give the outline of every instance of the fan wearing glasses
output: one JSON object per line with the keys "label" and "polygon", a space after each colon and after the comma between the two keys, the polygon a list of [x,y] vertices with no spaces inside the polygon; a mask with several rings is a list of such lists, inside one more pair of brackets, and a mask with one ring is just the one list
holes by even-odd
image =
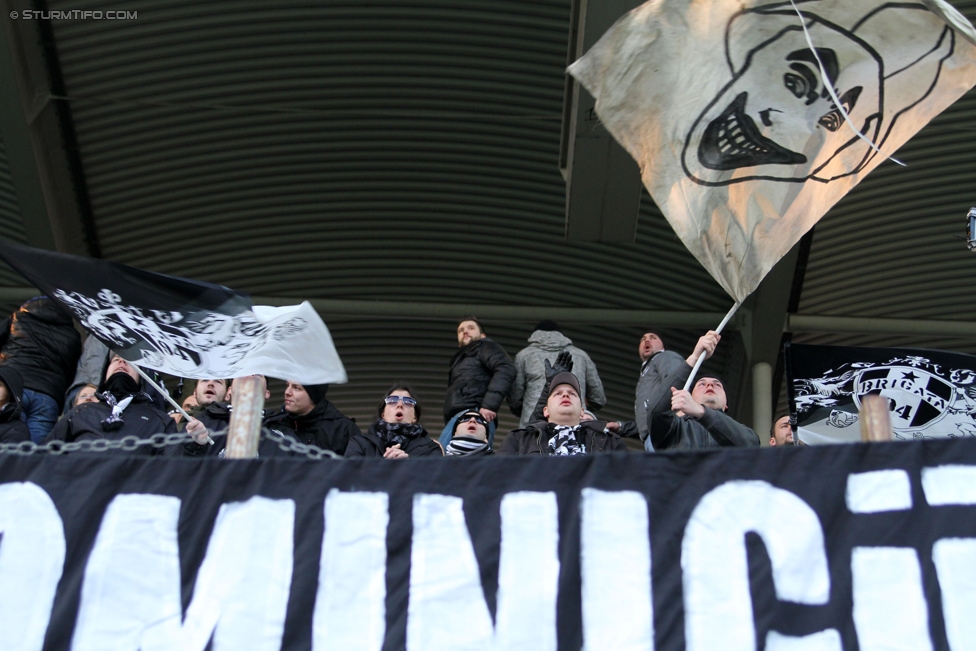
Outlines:
{"label": "fan wearing glasses", "polygon": [[456,420],[452,437],[445,450],[446,456],[481,456],[492,455],[493,451],[488,441],[488,422],[477,410],[469,410],[459,416]]}
{"label": "fan wearing glasses", "polygon": [[421,408],[409,387],[398,383],[389,389],[378,407],[378,418],[364,434],[352,435],[344,457],[361,457],[395,459],[424,456],[442,456],[443,452],[438,442],[430,438],[427,432],[419,422],[421,414]]}

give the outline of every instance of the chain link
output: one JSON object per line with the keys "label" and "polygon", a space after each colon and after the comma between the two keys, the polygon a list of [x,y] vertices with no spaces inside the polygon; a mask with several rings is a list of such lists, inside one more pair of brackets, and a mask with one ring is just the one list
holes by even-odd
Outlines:
{"label": "chain link", "polygon": [[105,452],[112,450],[134,451],[143,446],[150,446],[156,448],[163,448],[170,445],[180,444],[192,440],[191,436],[185,433],[159,433],[144,439],[134,436],[126,436],[120,439],[99,439],[68,442],[57,440],[41,445],[28,441],[0,444],[0,454],[26,455],[45,454],[59,455],[71,452]]}
{"label": "chain link", "polygon": [[[7,454],[27,456],[38,454],[60,455],[72,452],[106,452],[111,450],[134,451],[143,446],[159,448],[180,444],[193,440],[190,435],[181,432],[155,434],[145,439],[130,435],[117,439],[93,439],[71,442],[57,440],[41,445],[28,441],[0,444],[0,454]],[[343,459],[332,451],[305,444],[289,436],[284,435],[274,430],[264,429],[262,435],[275,443],[281,450],[316,460],[326,458]]]}
{"label": "chain link", "polygon": [[327,457],[337,459],[342,459],[343,457],[330,450],[304,444],[290,436],[286,436],[274,430],[264,429],[261,435],[276,443],[281,450],[298,454],[311,459],[320,460]]}

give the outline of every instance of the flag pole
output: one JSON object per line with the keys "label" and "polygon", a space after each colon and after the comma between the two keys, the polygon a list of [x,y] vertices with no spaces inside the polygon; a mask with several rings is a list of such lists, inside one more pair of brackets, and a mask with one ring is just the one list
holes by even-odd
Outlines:
{"label": "flag pole", "polygon": [[[683,390],[687,391],[691,385],[706,356],[706,351],[702,351],[697,360],[683,388]],[[736,302],[720,323],[715,332],[720,334],[740,306],[740,302]]]}
{"label": "flag pole", "polygon": [[[167,392],[154,381],[138,366],[134,363],[126,360],[127,364],[136,370],[139,375],[150,385],[185,418],[188,422],[191,417]],[[208,433],[208,441],[211,446],[215,443]]]}

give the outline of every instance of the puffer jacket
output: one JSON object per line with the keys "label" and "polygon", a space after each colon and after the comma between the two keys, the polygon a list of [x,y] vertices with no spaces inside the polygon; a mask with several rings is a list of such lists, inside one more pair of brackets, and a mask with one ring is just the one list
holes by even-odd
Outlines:
{"label": "puffer jacket", "polygon": [[71,316],[52,299],[43,296],[29,300],[0,324],[0,365],[8,365],[16,369],[23,377],[23,387],[49,396],[57,401],[60,409],[63,405],[65,392],[76,371],[76,366],[81,353],[81,338],[74,326]]}
{"label": "puffer jacket", "polygon": [[499,344],[488,338],[482,338],[460,348],[452,358],[450,365],[447,394],[445,399],[444,418],[445,424],[455,415],[463,410],[484,408],[497,412],[510,389],[516,374],[515,367],[506,352]]}
{"label": "puffer jacket", "polygon": [[292,436],[307,445],[313,445],[343,455],[351,437],[361,432],[353,421],[344,415],[328,399],[324,399],[307,414],[297,417],[290,414],[282,408],[274,417],[268,419],[265,424],[269,428],[278,428],[284,433]]}
{"label": "puffer jacket", "polygon": [[[212,456],[223,457],[227,446],[227,432],[233,407],[228,403],[215,402],[196,412],[188,412],[203,423],[208,430],[210,436],[214,443],[201,445],[191,441],[167,448],[167,456],[201,457]],[[265,410],[263,417],[264,430],[258,443],[257,458],[265,458],[296,455],[282,449],[275,440],[265,434],[269,428],[282,436],[293,439],[280,425],[281,419],[277,411]],[[268,421],[275,421],[280,424],[272,428],[267,427]],[[185,431],[186,422],[182,422],[179,427],[181,431]]]}
{"label": "puffer jacket", "polygon": [[606,395],[595,365],[585,351],[573,345],[571,340],[558,331],[535,330],[528,339],[530,345],[519,352],[515,359],[516,376],[508,398],[509,405],[513,412],[521,415],[519,426],[523,427],[529,422],[546,382],[545,363],[546,359],[552,364],[561,351],[569,351],[573,360],[572,372],[577,378],[580,384],[581,397],[589,408],[598,409],[606,405]]}
{"label": "puffer jacket", "polygon": [[[514,430],[506,436],[499,454],[522,455],[551,455],[548,443],[554,434],[554,430],[547,421],[535,421],[522,428]],[[613,433],[605,431],[606,421],[586,421],[579,424],[580,428],[577,432],[577,441],[585,446],[587,454],[611,452],[624,452],[628,451],[626,446],[620,437]]]}
{"label": "puffer jacket", "polygon": [[[365,433],[355,435],[351,438],[345,454],[347,458],[363,457],[370,458],[382,458],[388,446],[384,440],[376,433],[376,425],[374,422]],[[402,449],[409,457],[432,456],[442,456],[443,452],[437,442],[429,437],[425,429],[421,435],[408,440],[406,444]]]}

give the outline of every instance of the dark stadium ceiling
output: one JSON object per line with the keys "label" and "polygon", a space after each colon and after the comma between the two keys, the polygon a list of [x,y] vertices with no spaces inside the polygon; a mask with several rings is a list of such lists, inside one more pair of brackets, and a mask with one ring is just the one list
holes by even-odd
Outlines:
{"label": "dark stadium ceiling", "polygon": [[[257,302],[288,304],[310,299],[330,326],[351,381],[330,391],[332,401],[362,424],[374,418],[374,406],[392,380],[406,380],[417,388],[429,430],[437,430],[457,317],[474,312],[514,357],[538,320],[552,318],[596,361],[611,399],[603,415],[624,419],[632,410],[639,335],[654,328],[681,352],[720,320],[732,302],[682,246],[647,194],[597,224],[566,214],[566,183],[560,171],[567,61],[635,2],[572,3],[568,0],[419,0],[415,2],[38,2],[4,1],[0,34],[0,219],[3,237],[45,248],[97,256],[152,270],[220,283],[251,293]],[[728,378],[738,417],[753,423],[753,381],[756,364],[770,364],[774,396],[781,395],[779,355],[781,341],[880,346],[921,346],[976,353],[976,302],[972,299],[976,257],[960,240],[969,206],[976,204],[976,95],[969,93],[899,151],[906,169],[885,163],[837,205],[772,273],[730,326],[711,368]],[[55,12],[73,9],[135,12],[120,20],[22,18],[25,11]],[[18,275],[0,269],[0,304],[9,311],[33,292]],[[976,21],[976,2],[956,2],[957,9]]]}

